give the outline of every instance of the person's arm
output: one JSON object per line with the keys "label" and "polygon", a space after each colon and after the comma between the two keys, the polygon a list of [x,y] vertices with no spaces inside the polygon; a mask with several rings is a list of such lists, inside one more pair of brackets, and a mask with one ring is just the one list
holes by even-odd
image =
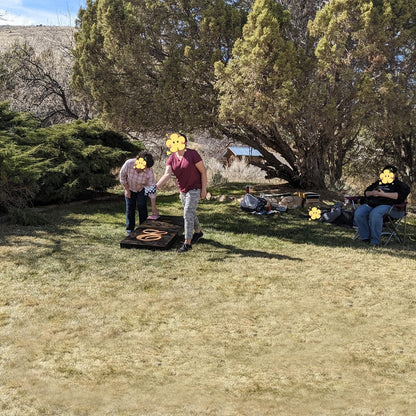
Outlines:
{"label": "person's arm", "polygon": [[127,160],[122,167],[120,171],[120,182],[124,188],[125,197],[130,199],[131,196],[129,187],[128,183],[127,166]]}
{"label": "person's arm", "polygon": [[172,169],[170,165],[167,165],[165,171],[164,175],[160,178],[156,184],[157,188],[161,188],[162,187],[167,183],[171,176],[173,172],[172,173]]}
{"label": "person's arm", "polygon": [[398,192],[386,192],[382,190],[379,186],[379,182],[377,181],[376,181],[367,188],[364,194],[365,194],[366,197],[374,196],[372,197],[380,197],[392,199],[397,200],[399,196]]}
{"label": "person's arm", "polygon": [[202,184],[201,191],[201,198],[203,199],[206,197],[207,193],[207,173],[206,169],[202,160],[195,164],[196,169],[197,168],[201,175],[201,186]]}
{"label": "person's arm", "polygon": [[158,216],[159,214],[159,213],[156,206],[156,195],[152,194],[154,195],[150,196],[151,205],[152,209],[152,214]]}
{"label": "person's arm", "polygon": [[381,189],[377,189],[375,190],[366,192],[366,196],[371,196],[387,198],[397,200],[399,195],[398,196],[398,192],[386,192]]}

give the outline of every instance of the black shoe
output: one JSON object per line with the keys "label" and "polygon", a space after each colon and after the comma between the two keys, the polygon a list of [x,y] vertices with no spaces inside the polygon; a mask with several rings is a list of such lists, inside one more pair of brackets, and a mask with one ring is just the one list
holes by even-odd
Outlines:
{"label": "black shoe", "polygon": [[182,253],[182,252],[186,252],[192,249],[192,246],[188,244],[184,243],[183,244],[177,251],[177,252]]}
{"label": "black shoe", "polygon": [[201,231],[198,233],[194,233],[191,241],[191,244],[194,244],[198,242],[203,236],[203,232]]}

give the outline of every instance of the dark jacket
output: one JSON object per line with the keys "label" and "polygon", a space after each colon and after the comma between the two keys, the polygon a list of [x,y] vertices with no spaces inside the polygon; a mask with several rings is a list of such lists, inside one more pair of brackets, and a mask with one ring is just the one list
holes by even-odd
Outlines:
{"label": "dark jacket", "polygon": [[383,197],[374,197],[376,196],[365,197],[365,202],[372,207],[383,205],[393,205],[403,203],[405,202],[407,197],[410,192],[410,187],[397,179],[395,179],[393,183],[386,184],[382,184],[381,181],[377,181],[367,187],[364,193],[368,191],[372,191],[378,188],[382,189],[385,192],[393,193],[398,192],[398,199],[394,199]]}

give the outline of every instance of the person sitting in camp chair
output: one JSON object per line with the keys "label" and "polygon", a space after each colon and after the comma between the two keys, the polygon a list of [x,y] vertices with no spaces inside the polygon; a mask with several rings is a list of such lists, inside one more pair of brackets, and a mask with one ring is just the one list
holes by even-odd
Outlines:
{"label": "person sitting in camp chair", "polygon": [[354,224],[358,229],[359,234],[362,241],[378,247],[381,242],[384,215],[388,214],[394,218],[399,218],[406,214],[404,211],[396,210],[394,205],[404,203],[410,191],[409,186],[400,181],[397,176],[397,168],[388,164],[382,171],[378,180],[367,187],[364,193],[364,203],[355,210],[354,219]]}

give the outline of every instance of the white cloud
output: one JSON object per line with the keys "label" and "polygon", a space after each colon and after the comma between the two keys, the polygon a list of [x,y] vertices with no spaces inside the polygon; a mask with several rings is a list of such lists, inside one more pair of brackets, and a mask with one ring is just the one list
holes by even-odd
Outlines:
{"label": "white cloud", "polygon": [[47,25],[70,26],[74,26],[77,15],[78,9],[74,11],[51,11],[22,7],[20,0],[14,0],[6,1],[0,0],[0,25]]}
{"label": "white cloud", "polygon": [[3,10],[0,10],[0,24],[3,25],[35,25],[36,23],[34,20],[26,16],[20,16],[12,14]]}

